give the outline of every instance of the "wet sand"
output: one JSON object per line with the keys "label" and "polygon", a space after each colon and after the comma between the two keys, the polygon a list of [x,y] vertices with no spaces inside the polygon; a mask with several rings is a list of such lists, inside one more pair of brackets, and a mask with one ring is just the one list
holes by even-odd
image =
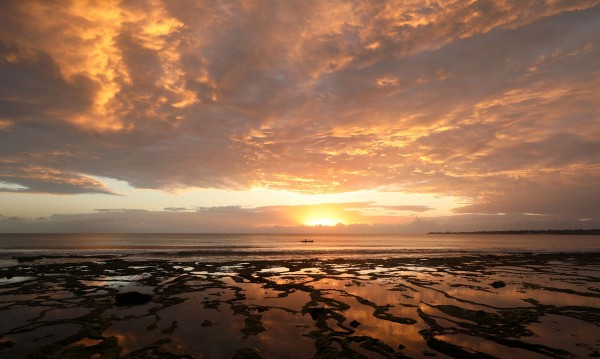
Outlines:
{"label": "wet sand", "polygon": [[[543,358],[600,357],[600,253],[545,254],[477,255],[446,258],[339,259],[255,260],[212,263],[174,257],[162,260],[142,260],[105,256],[101,258],[21,258],[21,262],[0,269],[0,358],[228,358],[237,357],[292,358],[494,358]],[[129,292],[147,293],[137,302],[116,303],[116,294]],[[239,348],[254,347],[243,355]]]}

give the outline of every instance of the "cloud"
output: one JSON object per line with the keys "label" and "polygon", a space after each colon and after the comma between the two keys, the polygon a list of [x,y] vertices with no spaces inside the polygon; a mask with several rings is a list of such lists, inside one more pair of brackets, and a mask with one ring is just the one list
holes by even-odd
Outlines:
{"label": "cloud", "polygon": [[166,207],[162,210],[172,212],[181,212],[188,211],[190,210],[186,207]]}
{"label": "cloud", "polygon": [[525,191],[523,190],[512,194],[508,193],[504,193],[493,196],[481,202],[459,208],[455,212],[462,213],[485,213],[489,214],[504,213],[522,213],[552,215],[570,216],[572,218],[584,218],[589,217],[600,218],[600,209],[597,204],[600,199],[600,190],[596,187],[580,188],[582,187],[555,187],[553,188],[532,186]]}
{"label": "cloud", "polygon": [[65,173],[55,169],[32,166],[25,165],[11,161],[0,161],[0,180],[9,184],[5,186],[0,186],[0,192],[21,193],[45,193],[64,194],[87,193],[116,194],[99,181],[84,175],[71,173]]}
{"label": "cloud", "polygon": [[424,212],[429,211],[435,209],[433,208],[428,206],[412,205],[399,205],[397,206],[381,206],[381,208],[397,211],[421,212]]}
{"label": "cloud", "polygon": [[5,216],[0,214],[0,225],[9,225],[7,226],[14,225],[19,225],[26,222],[28,221],[24,218],[16,216]]}
{"label": "cloud", "polygon": [[[405,2],[401,5],[383,2],[247,2],[231,5],[222,3],[146,1],[120,4],[67,2],[8,1],[0,17],[0,181],[26,187],[18,191],[41,193],[113,193],[92,175],[126,181],[133,187],[175,191],[188,187],[236,190],[261,187],[311,193],[327,193],[376,188],[416,193],[422,192],[471,198],[471,204],[458,211],[468,213],[529,212],[553,214],[598,213],[597,205],[561,205],[564,200],[583,201],[586,192],[595,198],[594,185],[600,175],[600,106],[596,96],[600,88],[599,60],[600,5],[598,1],[538,2],[475,1]],[[428,207],[397,208],[388,211],[427,211]]]}

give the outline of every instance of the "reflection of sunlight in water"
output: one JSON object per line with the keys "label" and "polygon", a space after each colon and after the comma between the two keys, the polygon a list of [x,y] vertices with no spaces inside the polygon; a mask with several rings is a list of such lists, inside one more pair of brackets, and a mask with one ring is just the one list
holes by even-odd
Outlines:
{"label": "reflection of sunlight in water", "polygon": [[[223,281],[228,285],[241,288],[247,298],[242,302],[247,305],[257,305],[273,307],[262,313],[262,322],[266,330],[257,337],[252,336],[245,339],[240,331],[244,326],[244,316],[233,314],[228,304],[221,302],[217,308],[205,308],[204,304],[208,300],[226,301],[235,298],[234,291],[228,288],[213,288],[197,292],[187,293],[178,297],[187,299],[185,302],[157,311],[159,319],[155,329],[142,333],[138,329],[151,327],[155,317],[148,316],[119,322],[105,331],[104,336],[115,336],[126,353],[143,347],[167,335],[172,341],[168,346],[172,351],[193,354],[201,354],[213,358],[230,358],[238,346],[255,346],[268,357],[283,357],[287,353],[289,358],[308,358],[314,353],[314,342],[303,335],[314,329],[312,319],[299,313],[294,314],[274,307],[287,308],[298,312],[310,298],[306,292],[294,292],[285,297],[279,297],[280,292],[264,288],[254,283],[238,283],[227,277]],[[172,334],[165,335],[162,331],[169,327],[174,320],[178,323]],[[288,353],[290,346],[294,346],[294,353]],[[283,334],[287,335],[285,340],[281,340]],[[208,322],[210,325],[201,325]]]}
{"label": "reflection of sunlight in water", "polygon": [[266,329],[264,333],[260,335],[260,341],[258,347],[266,358],[310,358],[314,352],[314,343],[305,334],[314,329],[314,325],[312,320],[309,315],[293,314],[280,309],[270,309],[263,314],[262,321]]}
{"label": "reflection of sunlight in water", "polygon": [[[339,292],[326,291],[326,297],[335,299],[350,305],[350,308],[344,311],[343,314],[346,318],[343,324],[347,327],[354,319],[361,324],[355,328],[356,331],[354,335],[364,335],[381,340],[396,349],[401,343],[407,348],[403,351],[408,354],[412,352],[420,352],[427,348],[418,330],[425,329],[425,325],[411,325],[398,323],[379,319],[373,316],[375,309],[370,306],[359,303],[356,298],[340,295]],[[387,303],[385,299],[374,295],[369,300],[383,299],[375,304],[384,305]]]}
{"label": "reflection of sunlight in water", "polygon": [[[161,320],[163,326],[168,326],[173,321],[177,321],[178,326],[170,337],[172,341],[169,348],[185,348],[185,352],[192,355],[202,354],[209,358],[220,358],[231,357],[236,348],[235,343],[239,343],[242,336],[240,332],[244,325],[242,316],[235,315],[226,304],[221,304],[215,309],[203,307],[204,298],[191,298],[180,304],[161,310],[157,313]],[[201,324],[207,320],[214,324],[205,327]]]}
{"label": "reflection of sunlight in water", "polygon": [[152,276],[150,273],[139,275],[125,275],[105,276],[97,277],[92,280],[79,280],[80,283],[86,286],[95,287],[102,287],[116,289],[121,292],[136,291],[143,293],[152,293],[154,288],[140,283],[138,281],[148,278]]}
{"label": "reflection of sunlight in water", "polygon": [[539,318],[539,322],[530,324],[528,327],[535,335],[524,339],[525,342],[544,344],[552,343],[552,346],[558,348],[566,350],[574,354],[578,357],[586,357],[589,353],[585,348],[587,343],[593,343],[600,344],[600,338],[598,335],[598,327],[594,325],[574,318],[551,314],[547,314]]}
{"label": "reflection of sunlight in water", "polygon": [[186,266],[173,266],[174,269],[180,269],[186,272],[188,272],[194,270],[194,267]]}
{"label": "reflection of sunlight in water", "polygon": [[465,334],[445,334],[437,336],[438,339],[469,349],[485,353],[491,353],[497,356],[517,358],[530,358],[534,359],[537,358],[541,359],[548,358],[548,356],[539,354],[528,350],[504,346],[477,336],[473,336]]}
{"label": "reflection of sunlight in water", "polygon": [[327,274],[321,268],[311,267],[307,267],[309,268],[305,268],[299,269],[301,270],[287,272],[286,274],[290,275],[305,274]]}
{"label": "reflection of sunlight in water", "polygon": [[[450,305],[474,311],[484,310],[488,313],[499,313],[495,308],[534,308],[533,304],[523,299],[532,298],[544,304],[563,306],[586,305],[592,307],[600,307],[600,298],[580,296],[569,293],[522,287],[524,278],[549,287],[587,292],[590,284],[584,280],[581,288],[577,288],[580,284],[569,275],[563,275],[553,272],[549,277],[530,268],[518,267],[505,269],[501,267],[488,270],[488,275],[471,271],[453,271],[439,272],[434,268],[418,266],[404,266],[400,268],[386,268],[378,267],[354,271],[360,274],[378,275],[367,282],[358,276],[346,279],[338,274],[320,279],[309,284],[314,288],[320,290],[329,298],[335,299],[350,305],[350,309],[339,311],[346,317],[345,326],[354,319],[361,323],[356,330],[355,335],[365,335],[382,340],[393,347],[399,344],[407,346],[403,353],[419,356],[427,347],[419,331],[427,327],[416,314],[415,307],[419,308],[429,315],[433,315],[441,326],[456,327],[456,321],[476,323],[463,318],[458,319],[430,305]],[[520,357],[527,353],[523,349],[507,348],[499,344],[478,337],[465,334],[442,335],[437,338],[471,349],[488,353],[510,353]],[[373,316],[374,309],[370,306],[362,304],[348,295],[360,297],[382,306],[390,306],[387,312],[398,317],[417,319],[416,325],[403,325],[379,319]],[[579,332],[594,333],[594,325],[566,317],[559,317],[557,326],[571,322],[576,322],[571,326],[579,328]],[[552,336],[545,333],[534,340],[527,338],[522,340],[547,345],[553,343]],[[498,280],[506,281],[507,285],[502,288],[492,288],[490,284]],[[531,325],[533,331],[551,326],[544,322]],[[576,340],[564,345],[564,349],[576,353],[575,347]],[[335,328],[338,323],[330,318],[327,322],[330,327]],[[587,343],[593,342],[593,338],[586,338],[581,341]],[[572,336],[580,336],[576,331],[571,331]],[[560,285],[553,285],[553,281],[560,281]],[[590,353],[586,348],[581,354]],[[534,352],[529,357],[538,357]]]}
{"label": "reflection of sunlight in water", "polygon": [[78,332],[81,328],[81,326],[76,324],[59,324],[55,325],[42,326],[27,332],[7,335],[3,337],[3,340],[11,341],[16,344],[3,350],[1,354],[2,358],[23,358],[28,353],[35,349],[40,348],[47,344],[66,338]]}
{"label": "reflection of sunlight in water", "polygon": [[265,268],[261,270],[258,271],[258,273],[278,273],[289,272],[289,268],[285,267],[268,267],[270,268]]}
{"label": "reflection of sunlight in water", "polygon": [[69,347],[80,346],[94,346],[102,342],[104,340],[100,339],[94,339],[88,338],[84,338],[80,340],[69,345]]}
{"label": "reflection of sunlight in water", "polygon": [[[513,265],[502,266],[501,261],[453,265],[442,259],[428,265],[422,261],[402,262],[369,260],[348,262],[306,261],[241,263],[228,265],[213,265],[178,263],[161,272],[155,286],[142,285],[153,274],[124,275],[128,270],[111,269],[79,279],[88,295],[100,296],[98,303],[107,303],[112,300],[112,289],[144,291],[153,295],[153,300],[143,305],[128,307],[114,307],[109,304],[100,315],[112,323],[101,335],[116,338],[123,354],[140,349],[164,339],[162,347],[176,354],[202,355],[209,358],[231,358],[237,348],[243,346],[257,347],[267,358],[307,358],[316,354],[315,333],[319,330],[311,312],[302,314],[303,308],[326,308],[325,324],[330,328],[319,334],[321,338],[332,335],[342,339],[366,336],[380,340],[396,351],[417,358],[435,350],[429,347],[421,331],[433,329],[427,317],[437,323],[432,335],[437,339],[462,347],[469,352],[476,351],[502,357],[540,357],[540,353],[498,344],[495,330],[503,325],[503,315],[518,311],[528,317],[518,324],[532,332],[534,336],[528,336],[520,329],[502,333],[513,340],[532,345],[543,345],[568,351],[579,357],[587,357],[600,347],[592,312],[580,306],[600,308],[600,299],[594,289],[599,285],[576,273],[584,272],[563,261],[544,266],[515,261]],[[12,293],[0,290],[0,303],[13,301],[36,302],[48,292],[53,298],[46,304],[0,310],[0,331],[4,332],[25,325],[43,324],[61,329],[51,321],[73,320],[94,310],[78,291],[59,285],[61,277],[46,278],[48,285],[41,278],[21,275],[6,288],[20,287],[20,278],[37,279],[30,285],[40,287],[39,292]],[[6,337],[32,341],[45,332],[39,328]],[[258,321],[265,329],[249,333],[241,331],[247,327],[248,317]],[[380,356],[356,342],[348,345],[355,351],[375,358]],[[69,345],[96,346],[99,339],[85,338]],[[20,344],[7,351],[0,350],[0,355],[20,353]],[[558,315],[549,312],[561,310],[560,306],[572,306]],[[475,315],[493,319],[493,324],[487,324]],[[506,286],[495,288],[490,284],[501,280]],[[146,270],[147,266],[135,266],[135,270]],[[567,315],[583,314],[578,320]],[[436,351],[437,357],[444,358],[444,354]],[[538,309],[539,305],[557,305]]]}
{"label": "reflection of sunlight in water", "polygon": [[32,280],[37,278],[36,277],[24,276],[14,276],[16,277],[6,278],[8,277],[0,278],[0,286],[7,284],[11,284],[21,282]]}
{"label": "reflection of sunlight in water", "polygon": [[102,334],[104,337],[108,337],[112,336],[117,338],[118,343],[122,348],[122,354],[130,352],[148,345],[163,337],[161,333],[155,330],[151,331],[146,330],[146,328],[154,323],[154,318],[149,316],[139,318],[135,318],[116,322]]}

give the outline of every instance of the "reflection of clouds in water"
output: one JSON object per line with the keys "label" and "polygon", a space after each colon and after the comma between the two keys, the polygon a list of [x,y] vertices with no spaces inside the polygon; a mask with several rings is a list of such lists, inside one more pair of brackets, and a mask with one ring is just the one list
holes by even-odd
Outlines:
{"label": "reflection of clouds in water", "polygon": [[101,287],[115,289],[119,290],[121,292],[136,291],[149,294],[153,292],[153,287],[145,285],[138,281],[151,277],[151,274],[142,274],[144,275],[128,276],[117,276],[99,277],[92,280],[78,280],[84,285],[92,287]]}
{"label": "reflection of clouds in water", "polygon": [[[184,348],[187,353],[202,353],[208,357],[223,358],[231,358],[242,336],[240,331],[244,326],[244,318],[239,315],[235,315],[226,303],[219,304],[217,309],[205,308],[204,304],[207,293],[201,291],[184,302],[158,311],[157,314],[161,319],[158,326],[169,326],[175,319],[178,326],[170,337],[173,341],[172,346]],[[213,296],[210,300],[227,300],[232,297],[232,289],[225,289],[218,292],[219,296]],[[204,327],[200,324],[206,320],[212,321],[217,324]],[[221,292],[226,292],[223,296]]]}
{"label": "reflection of clouds in water", "polygon": [[[308,332],[315,329],[313,320],[307,315],[302,315],[295,313],[290,313],[284,310],[274,308],[264,312],[261,320],[266,329],[264,333],[260,335],[260,351],[268,358],[309,358],[314,352],[314,342],[306,336]],[[289,298],[292,300],[282,302],[284,308],[293,308],[298,306],[293,304],[296,300]],[[290,353],[290,348],[293,348],[293,353]]]}
{"label": "reflection of clouds in water", "polygon": [[72,324],[62,324],[43,326],[21,333],[11,334],[3,336],[3,340],[10,341],[16,343],[1,351],[2,356],[18,358],[24,357],[33,350],[39,349],[46,345],[59,340],[68,338],[81,330],[81,326],[76,324]]}
{"label": "reflection of clouds in water", "polygon": [[[162,339],[169,339],[160,347],[175,353],[201,354],[213,358],[230,358],[237,347],[255,346],[267,357],[282,357],[291,346],[298,349],[286,356],[292,358],[306,358],[318,351],[315,341],[325,342],[333,336],[342,340],[366,336],[380,340],[394,350],[413,357],[422,357],[425,350],[444,352],[443,348],[434,348],[426,340],[431,338],[495,356],[523,356],[523,346],[529,346],[532,358],[544,352],[537,345],[566,350],[578,356],[587,356],[598,344],[592,336],[597,325],[592,308],[600,307],[598,295],[589,289],[589,274],[597,277],[600,267],[593,255],[574,254],[572,260],[562,260],[560,255],[534,255],[457,257],[451,258],[415,258],[319,261],[290,261],[246,262],[242,264],[210,265],[199,262],[152,262],[166,280],[154,287],[153,301],[144,305],[114,308],[109,302],[114,296],[106,291],[91,291],[84,296],[71,297],[68,305],[36,293],[34,287],[21,286],[18,282],[5,285],[12,290],[26,290],[20,294],[34,296],[30,301],[41,304],[47,302],[52,305],[0,310],[0,326],[17,319],[6,331],[21,325],[31,326],[22,333],[35,334],[37,324],[73,319],[91,312],[90,303],[107,306],[95,321],[108,320],[107,328],[98,323],[105,337],[114,336],[125,353],[144,348]],[[144,274],[151,266],[138,266],[118,261],[106,261],[95,268],[100,271],[110,268],[114,276],[96,276],[83,284],[104,287],[114,279],[132,279],[143,282],[151,278]],[[59,295],[80,287],[64,279],[80,271],[80,264],[63,264],[52,278],[53,292]],[[347,346],[364,354],[375,351],[356,342]],[[0,291],[0,302],[11,302],[13,293]],[[35,270],[33,265],[18,275],[26,278]],[[505,287],[493,288],[490,283],[503,280]],[[246,330],[259,322],[265,330]],[[583,265],[586,269],[585,275],[576,274]],[[309,308],[326,308],[311,312]],[[274,268],[290,271],[268,271]]]}
{"label": "reflection of clouds in water", "polygon": [[149,331],[145,329],[154,323],[154,318],[150,316],[144,316],[146,317],[136,318],[114,322],[107,330],[102,333],[105,337],[113,336],[117,338],[118,344],[123,348],[123,354],[142,348],[162,338],[164,336],[157,330]]}
{"label": "reflection of clouds in water", "polygon": [[534,358],[541,359],[548,358],[548,356],[532,352],[528,350],[520,349],[502,345],[496,343],[488,340],[482,340],[481,337],[464,334],[445,334],[437,337],[437,338],[459,346],[486,353],[494,353],[503,357],[526,358]]}
{"label": "reflection of clouds in water", "polygon": [[[551,314],[547,314],[539,318],[539,323],[533,323],[528,327],[535,335],[526,339],[527,342],[542,344],[553,343],[552,346],[569,351],[580,357],[588,356],[588,352],[584,348],[587,343],[595,343],[598,347],[598,337],[597,332],[599,328],[595,325],[573,318]],[[569,336],[571,340],[565,340],[565,336]],[[573,342],[581,344],[573,346]]]}

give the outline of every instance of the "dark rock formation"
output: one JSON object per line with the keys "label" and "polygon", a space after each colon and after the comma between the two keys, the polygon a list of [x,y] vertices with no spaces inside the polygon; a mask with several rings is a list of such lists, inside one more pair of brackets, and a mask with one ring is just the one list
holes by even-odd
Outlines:
{"label": "dark rock formation", "polygon": [[264,359],[264,358],[260,352],[256,348],[250,347],[243,347],[238,349],[237,349],[232,358],[233,359]]}
{"label": "dark rock formation", "polygon": [[317,308],[310,308],[308,311],[308,312],[311,316],[313,320],[316,320],[325,316],[327,312],[325,309],[326,308],[319,307],[315,307]]}
{"label": "dark rock formation", "polygon": [[492,283],[491,282],[491,286],[496,289],[505,287],[507,285],[502,281],[496,281]]}
{"label": "dark rock formation", "polygon": [[205,320],[201,323],[201,327],[210,327],[215,325],[219,323],[216,322],[211,320]]}
{"label": "dark rock formation", "polygon": [[117,306],[131,306],[140,305],[148,303],[152,299],[152,295],[136,292],[128,292],[124,293],[120,293],[116,294],[115,298],[115,302]]}

